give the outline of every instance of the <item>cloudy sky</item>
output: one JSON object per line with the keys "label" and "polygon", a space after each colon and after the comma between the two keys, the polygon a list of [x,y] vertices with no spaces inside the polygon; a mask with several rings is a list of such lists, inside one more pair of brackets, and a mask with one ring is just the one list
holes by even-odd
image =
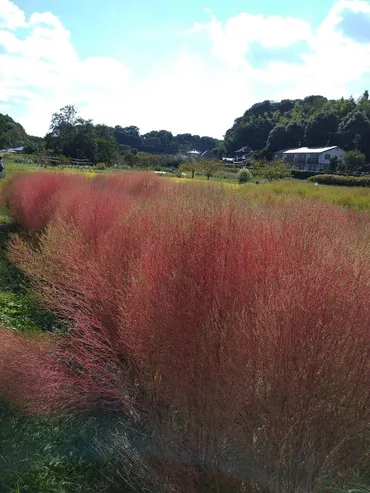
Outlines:
{"label": "cloudy sky", "polygon": [[300,2],[293,0],[185,0],[0,0],[0,112],[8,114],[23,124],[29,134],[45,135],[52,113],[67,104],[76,104],[85,118],[92,118],[94,122],[125,126],[136,125],[143,131],[166,129],[176,133],[190,133],[220,137],[251,104],[265,99],[276,100],[319,94],[334,98],[352,95],[357,96],[370,86],[370,0],[304,0]]}

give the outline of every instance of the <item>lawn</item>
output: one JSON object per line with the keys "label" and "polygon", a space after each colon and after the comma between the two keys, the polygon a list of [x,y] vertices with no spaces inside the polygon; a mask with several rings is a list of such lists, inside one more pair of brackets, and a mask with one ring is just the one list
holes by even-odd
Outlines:
{"label": "lawn", "polygon": [[[269,182],[238,184],[229,180],[223,181],[217,178],[214,182],[221,184],[233,194],[244,199],[249,199],[256,203],[274,202],[278,204],[282,200],[298,198],[319,201],[324,203],[337,205],[352,209],[361,210],[370,210],[370,188],[364,187],[345,187],[321,185],[315,185],[306,181],[302,181],[293,179],[286,179],[277,181]],[[187,183],[196,184],[200,186],[207,186],[208,182],[204,179],[174,178],[170,178],[178,183]]]}
{"label": "lawn", "polygon": [[0,491],[46,493],[101,492],[308,493],[363,493],[370,490],[369,370],[370,194],[368,189],[316,186],[292,180],[244,185],[158,177],[151,173],[90,174],[34,171],[3,183],[1,191],[9,209],[2,206],[0,230],[0,323],[6,328],[0,331],[0,445]]}

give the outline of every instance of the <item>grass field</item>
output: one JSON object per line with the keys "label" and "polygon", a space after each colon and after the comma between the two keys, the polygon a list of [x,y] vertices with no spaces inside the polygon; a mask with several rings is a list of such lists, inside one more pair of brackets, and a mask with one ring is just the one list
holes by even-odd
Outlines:
{"label": "grass field", "polygon": [[[56,493],[160,491],[247,493],[364,493],[370,490],[368,409],[370,396],[366,387],[368,334],[368,301],[370,190],[325,187],[292,180],[256,185],[207,183],[202,180],[157,178],[147,174],[92,175],[42,172],[15,164],[7,167],[10,176],[26,169],[33,175],[11,184],[12,215],[3,205],[0,214],[0,324],[8,329],[0,334],[0,390],[5,398],[0,406],[0,458],[0,491],[6,493]],[[10,236],[20,232],[18,223],[29,231],[10,244],[11,263],[8,254]],[[61,394],[51,378],[58,371],[63,382]],[[38,340],[49,344],[46,356],[38,347]],[[10,362],[4,348],[12,348]],[[60,361],[68,361],[67,368],[59,367]],[[246,338],[245,326],[254,337]],[[67,404],[68,415],[59,412]]]}
{"label": "grass field", "polygon": [[[238,185],[231,180],[225,180],[211,177],[211,181],[229,187],[232,192],[239,196],[249,195],[255,203],[266,202],[278,202],[289,197],[299,197],[310,200],[318,200],[325,203],[337,205],[358,210],[370,210],[370,188],[364,187],[342,187],[321,185],[317,186],[306,181],[287,179],[274,182],[262,182],[258,185],[251,183]],[[5,165],[7,174],[11,176],[15,173],[40,170],[40,167],[30,164],[17,163],[10,161],[6,161]],[[192,179],[188,178],[171,178],[170,179],[179,183],[189,182],[207,186],[207,182],[206,177]],[[109,170],[105,172],[99,171],[98,174],[110,174]],[[125,173],[125,171],[115,171],[115,174]],[[82,172],[92,176],[97,172],[91,173]],[[73,172],[69,169],[64,172]],[[49,167],[46,171],[51,171]]]}

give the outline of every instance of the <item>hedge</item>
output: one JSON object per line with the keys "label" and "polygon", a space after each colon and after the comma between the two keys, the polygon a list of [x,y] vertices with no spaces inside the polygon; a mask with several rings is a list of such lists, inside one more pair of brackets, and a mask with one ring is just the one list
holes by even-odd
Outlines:
{"label": "hedge", "polygon": [[314,171],[300,170],[292,170],[291,173],[292,177],[296,179],[305,180],[311,177],[316,176],[319,174],[321,174],[321,172]]}
{"label": "hedge", "polygon": [[318,175],[308,178],[308,181],[326,185],[349,186],[355,186],[370,187],[370,175],[364,176],[348,176],[334,175],[324,174],[322,175]]}

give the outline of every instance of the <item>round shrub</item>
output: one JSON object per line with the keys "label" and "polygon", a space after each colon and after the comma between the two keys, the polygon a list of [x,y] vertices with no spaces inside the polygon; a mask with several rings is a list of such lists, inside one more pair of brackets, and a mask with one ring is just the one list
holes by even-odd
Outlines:
{"label": "round shrub", "polygon": [[239,183],[245,183],[250,182],[253,178],[253,176],[251,172],[248,168],[244,167],[242,168],[241,168],[237,174],[237,178]]}

